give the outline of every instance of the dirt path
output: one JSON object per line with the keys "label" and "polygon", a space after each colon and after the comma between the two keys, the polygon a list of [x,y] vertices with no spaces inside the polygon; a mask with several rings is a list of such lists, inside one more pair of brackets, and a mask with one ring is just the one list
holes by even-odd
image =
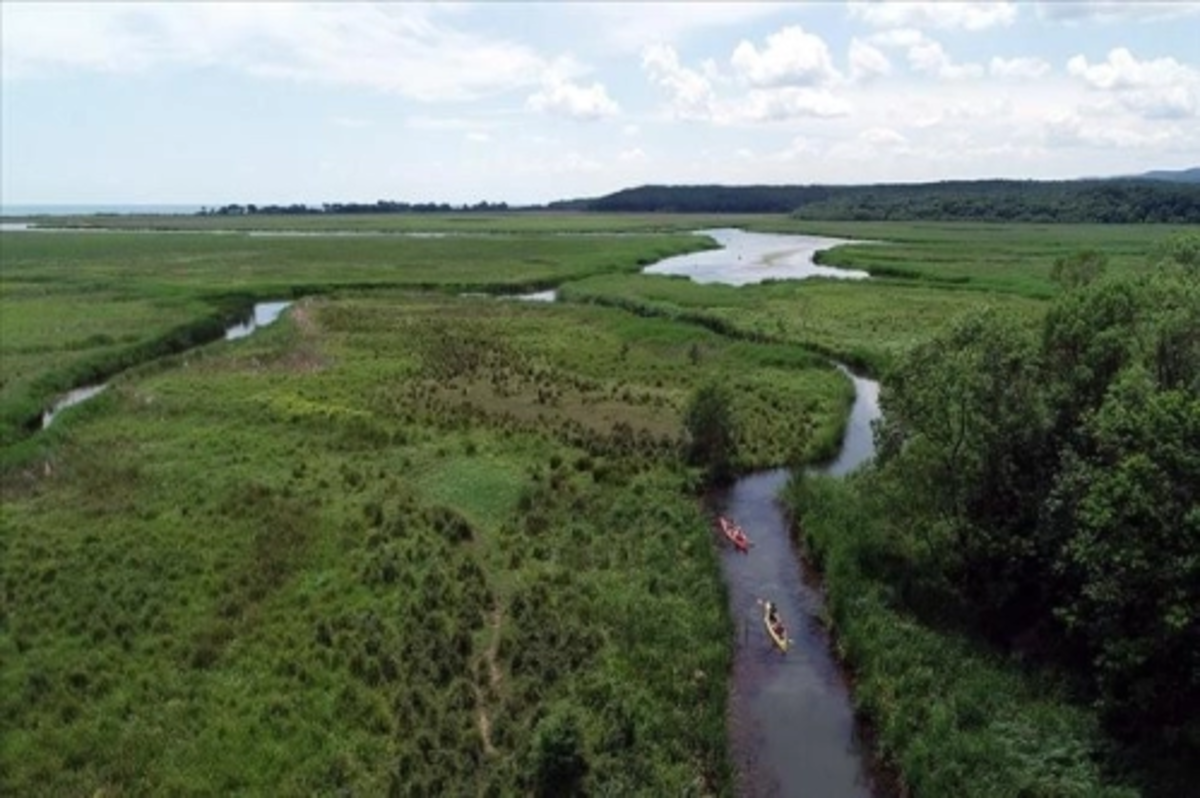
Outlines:
{"label": "dirt path", "polygon": [[301,342],[284,358],[284,365],[288,370],[304,373],[322,370],[328,365],[325,358],[320,354],[319,345],[321,331],[313,316],[313,300],[308,297],[292,306],[290,313],[291,319],[301,336]]}
{"label": "dirt path", "polygon": [[[497,660],[501,626],[503,619],[503,612],[501,606],[496,606],[489,615],[488,623],[491,633],[489,643],[483,654],[483,661],[487,669],[488,689],[491,696],[495,698],[502,683],[503,675]],[[477,682],[473,685],[478,705],[477,719],[485,754],[492,757],[498,753],[492,742],[491,735],[491,719],[487,710],[488,702],[483,687]]]}

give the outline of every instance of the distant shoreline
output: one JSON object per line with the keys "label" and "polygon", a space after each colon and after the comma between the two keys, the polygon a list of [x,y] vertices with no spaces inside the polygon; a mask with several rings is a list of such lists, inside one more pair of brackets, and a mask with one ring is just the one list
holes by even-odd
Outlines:
{"label": "distant shoreline", "polygon": [[0,217],[55,216],[108,215],[191,215],[197,213],[205,206],[197,204],[18,204],[0,206]]}

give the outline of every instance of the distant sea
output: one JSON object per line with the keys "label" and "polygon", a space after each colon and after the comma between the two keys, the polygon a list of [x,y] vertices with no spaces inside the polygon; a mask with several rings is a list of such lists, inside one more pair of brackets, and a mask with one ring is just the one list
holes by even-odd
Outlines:
{"label": "distant sea", "polygon": [[0,208],[0,216],[26,216],[49,215],[53,216],[76,215],[115,214],[143,215],[158,214],[164,215],[193,214],[201,210],[202,205],[177,204],[132,204],[114,205],[96,204],[44,204],[18,205],[2,204]]}

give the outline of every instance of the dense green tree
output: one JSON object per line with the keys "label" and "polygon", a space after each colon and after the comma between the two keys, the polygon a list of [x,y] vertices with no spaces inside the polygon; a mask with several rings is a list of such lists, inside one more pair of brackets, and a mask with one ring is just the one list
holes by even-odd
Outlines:
{"label": "dense green tree", "polygon": [[1192,232],[1176,234],[1167,239],[1155,251],[1155,262],[1168,266],[1178,266],[1190,271],[1200,270],[1200,233]]}
{"label": "dense green tree", "polygon": [[1084,422],[1079,448],[1069,451],[1046,506],[1046,525],[1062,527],[1056,537],[1065,541],[1055,566],[1067,579],[1056,601],[1056,613],[1089,657],[1104,708],[1124,728],[1136,733],[1149,724],[1175,728],[1189,720],[1188,714],[1200,703],[1200,395],[1186,390],[1159,390],[1149,370],[1139,366],[1126,370],[1108,392],[1101,407]]}
{"label": "dense green tree", "polygon": [[906,517],[951,577],[975,602],[990,626],[1011,627],[1028,623],[1027,611],[1017,609],[1038,595],[1045,577],[1029,530],[1035,526],[1047,463],[1043,432],[1046,425],[1035,341],[1030,331],[1011,318],[986,310],[963,317],[942,335],[912,351],[886,383],[881,398],[884,414],[878,433],[880,468],[902,486],[897,493],[896,517]]}
{"label": "dense green tree", "polygon": [[1082,290],[1069,292],[1060,298],[1046,315],[1042,346],[1049,380],[1047,384],[1051,404],[1056,411],[1056,436],[1064,440],[1076,429],[1082,416],[1098,407],[1108,387],[1118,374],[1144,347],[1140,341],[1144,316],[1146,295],[1135,279],[1113,279],[1095,283]]}
{"label": "dense green tree", "polygon": [[717,383],[706,383],[696,390],[689,403],[684,416],[686,454],[689,462],[705,469],[707,480],[712,483],[723,483],[731,477],[736,450],[736,427],[730,398],[726,389]]}
{"label": "dense green tree", "polygon": [[1051,269],[1050,276],[1051,280],[1065,288],[1076,288],[1093,282],[1103,274],[1107,267],[1107,256],[1096,250],[1090,249],[1081,251],[1056,259]]}
{"label": "dense green tree", "polygon": [[735,186],[707,185],[649,185],[626,189],[599,198],[552,203],[550,208],[620,212],[792,213],[802,219],[879,221],[888,220],[945,220],[1133,223],[1184,223],[1200,221],[1200,185],[1149,180],[1029,181],[1006,180],[981,180],[907,184],[836,186],[825,185]]}
{"label": "dense green tree", "polygon": [[881,397],[885,419],[878,429],[877,481],[895,533],[930,552],[922,566],[941,576],[992,639],[1007,644],[1038,638],[1089,681],[1107,719],[1122,732],[1197,747],[1200,739],[1200,623],[1200,269],[1193,268],[1197,250],[1186,236],[1169,241],[1155,256],[1155,267],[1135,276],[1093,275],[1099,257],[1086,252],[1064,262],[1065,288],[1044,318],[1040,338],[1018,320],[984,311],[960,319],[937,338],[911,351],[887,380]]}
{"label": "dense green tree", "polygon": [[568,707],[557,705],[539,721],[534,731],[532,747],[532,778],[535,795],[553,797],[579,794],[582,781],[588,770],[583,745],[583,735],[576,714]]}

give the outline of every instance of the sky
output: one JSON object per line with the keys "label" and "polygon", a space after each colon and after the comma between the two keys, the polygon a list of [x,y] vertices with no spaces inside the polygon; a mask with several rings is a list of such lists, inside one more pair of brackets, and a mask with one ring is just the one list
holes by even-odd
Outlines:
{"label": "sky", "polygon": [[189,204],[404,201],[537,203],[598,195],[641,184],[850,184],[988,178],[1050,179],[1116,175],[1200,166],[1200,2],[1039,2],[543,3],[31,3],[0,1],[0,203]]}

